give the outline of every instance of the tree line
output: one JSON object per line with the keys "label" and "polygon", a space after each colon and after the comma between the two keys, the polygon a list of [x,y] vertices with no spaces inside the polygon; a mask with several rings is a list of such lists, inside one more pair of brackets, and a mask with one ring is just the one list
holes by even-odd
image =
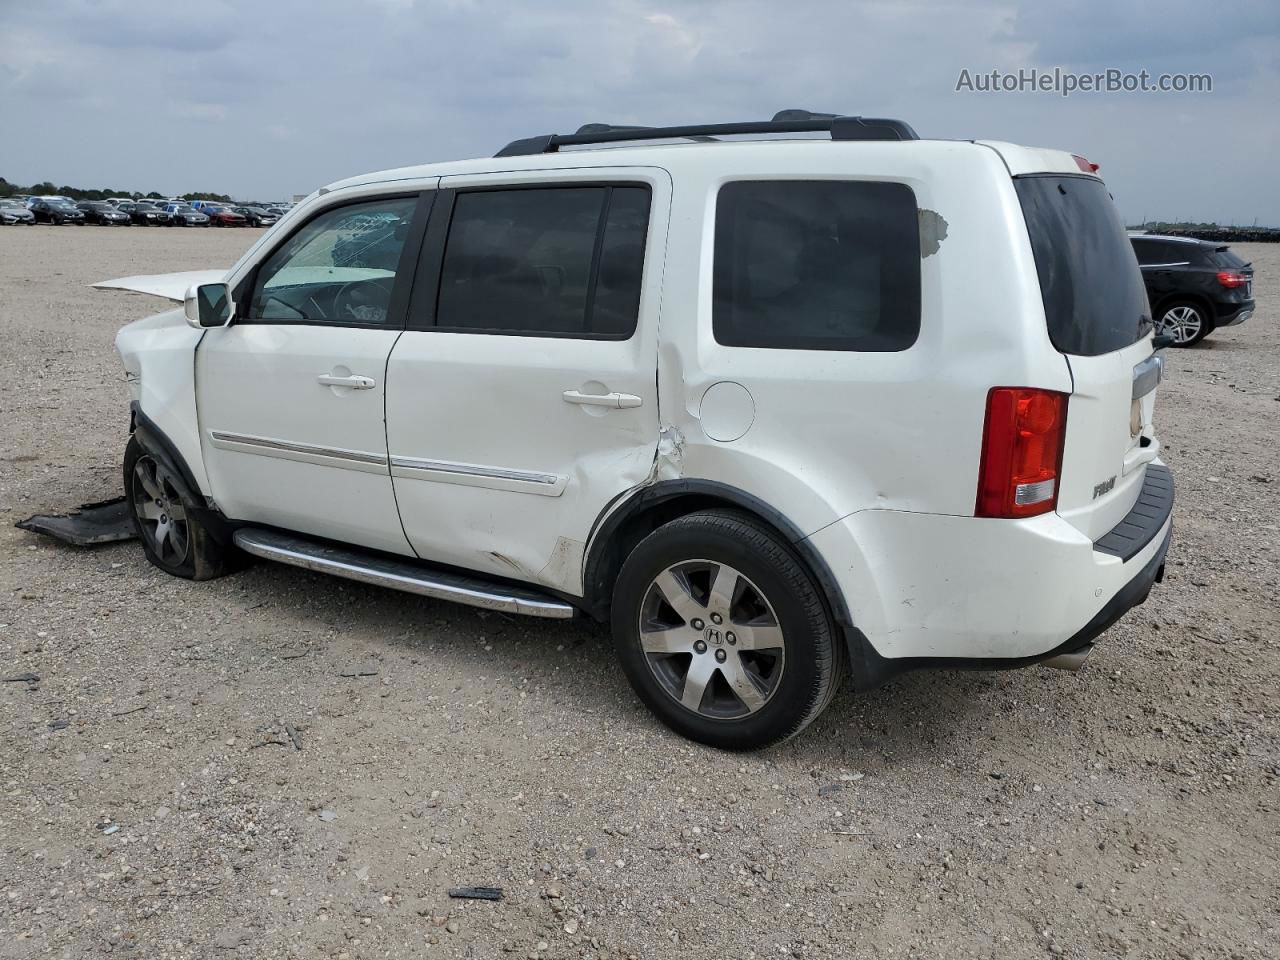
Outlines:
{"label": "tree line", "polygon": [[[69,197],[75,200],[102,200],[111,197],[127,197],[137,200],[158,200],[169,199],[166,195],[153,191],[145,193],[104,188],[100,189],[79,188],[68,185],[57,186],[50,180],[26,186],[10,183],[4,178],[0,176],[0,197],[9,197],[22,194],[38,196],[45,195],[56,195]],[[227,195],[209,192],[188,192],[180,195],[185,200],[206,200],[225,203],[234,203],[233,198]]]}

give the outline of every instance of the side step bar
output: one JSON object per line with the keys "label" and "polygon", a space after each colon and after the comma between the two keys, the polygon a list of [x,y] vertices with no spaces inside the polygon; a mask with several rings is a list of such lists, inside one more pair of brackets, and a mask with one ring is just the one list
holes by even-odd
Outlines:
{"label": "side step bar", "polygon": [[269,560],[418,595],[492,610],[546,618],[567,619],[575,615],[574,606],[531,588],[505,585],[456,573],[432,569],[414,563],[361,552],[356,548],[339,547],[261,528],[241,528],[233,534],[234,543],[245,552]]}

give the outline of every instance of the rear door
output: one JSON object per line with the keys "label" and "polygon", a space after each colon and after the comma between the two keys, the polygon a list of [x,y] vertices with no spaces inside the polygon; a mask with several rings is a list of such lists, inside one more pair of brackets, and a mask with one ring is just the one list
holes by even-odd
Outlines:
{"label": "rear door", "polygon": [[1146,466],[1159,455],[1159,444],[1151,420],[1162,360],[1152,352],[1150,309],[1136,257],[1119,215],[1102,181],[1090,175],[1034,174],[1014,178],[1035,257],[1050,337],[1055,347],[1066,356],[1072,376],[1057,512],[1094,541],[1118,524],[1135,504],[1145,478]]}
{"label": "rear door", "polygon": [[444,177],[425,239],[406,331],[391,354],[387,375],[387,435],[395,493],[406,534],[416,553],[425,559],[580,593],[583,553],[592,525],[612,500],[646,479],[653,466],[659,431],[656,386],[658,312],[671,184],[664,170],[615,168],[521,175]]}

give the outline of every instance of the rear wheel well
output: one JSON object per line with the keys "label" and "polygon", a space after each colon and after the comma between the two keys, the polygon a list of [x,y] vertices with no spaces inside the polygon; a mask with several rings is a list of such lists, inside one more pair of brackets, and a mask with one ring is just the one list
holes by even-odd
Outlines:
{"label": "rear wheel well", "polygon": [[584,606],[591,616],[602,621],[607,620],[615,581],[625,559],[640,541],[663,525],[682,516],[709,509],[729,509],[744,514],[775,533],[786,544],[813,579],[833,620],[842,627],[851,623],[843,597],[824,561],[804,539],[802,532],[782,515],[751,495],[728,486],[708,481],[686,481],[666,481],[640,492],[602,522],[589,547],[584,573]]}
{"label": "rear wheel well", "polygon": [[1153,308],[1153,319],[1157,319],[1170,307],[1180,303],[1190,303],[1203,311],[1206,323],[1210,326],[1214,325],[1216,314],[1212,301],[1203,294],[1195,292],[1174,292],[1165,296]]}

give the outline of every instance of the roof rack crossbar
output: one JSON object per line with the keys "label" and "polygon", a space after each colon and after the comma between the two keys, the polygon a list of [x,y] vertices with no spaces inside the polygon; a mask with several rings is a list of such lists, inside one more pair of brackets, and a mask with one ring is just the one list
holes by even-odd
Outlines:
{"label": "roof rack crossbar", "polygon": [[556,152],[562,147],[657,139],[702,139],[726,136],[745,135],[829,132],[832,140],[914,140],[920,138],[908,124],[897,119],[830,115],[787,110],[777,116],[789,118],[764,121],[656,127],[616,126],[599,123],[585,124],[577,133],[566,135],[555,134],[532,137],[513,141],[497,153],[495,157],[504,157]]}

